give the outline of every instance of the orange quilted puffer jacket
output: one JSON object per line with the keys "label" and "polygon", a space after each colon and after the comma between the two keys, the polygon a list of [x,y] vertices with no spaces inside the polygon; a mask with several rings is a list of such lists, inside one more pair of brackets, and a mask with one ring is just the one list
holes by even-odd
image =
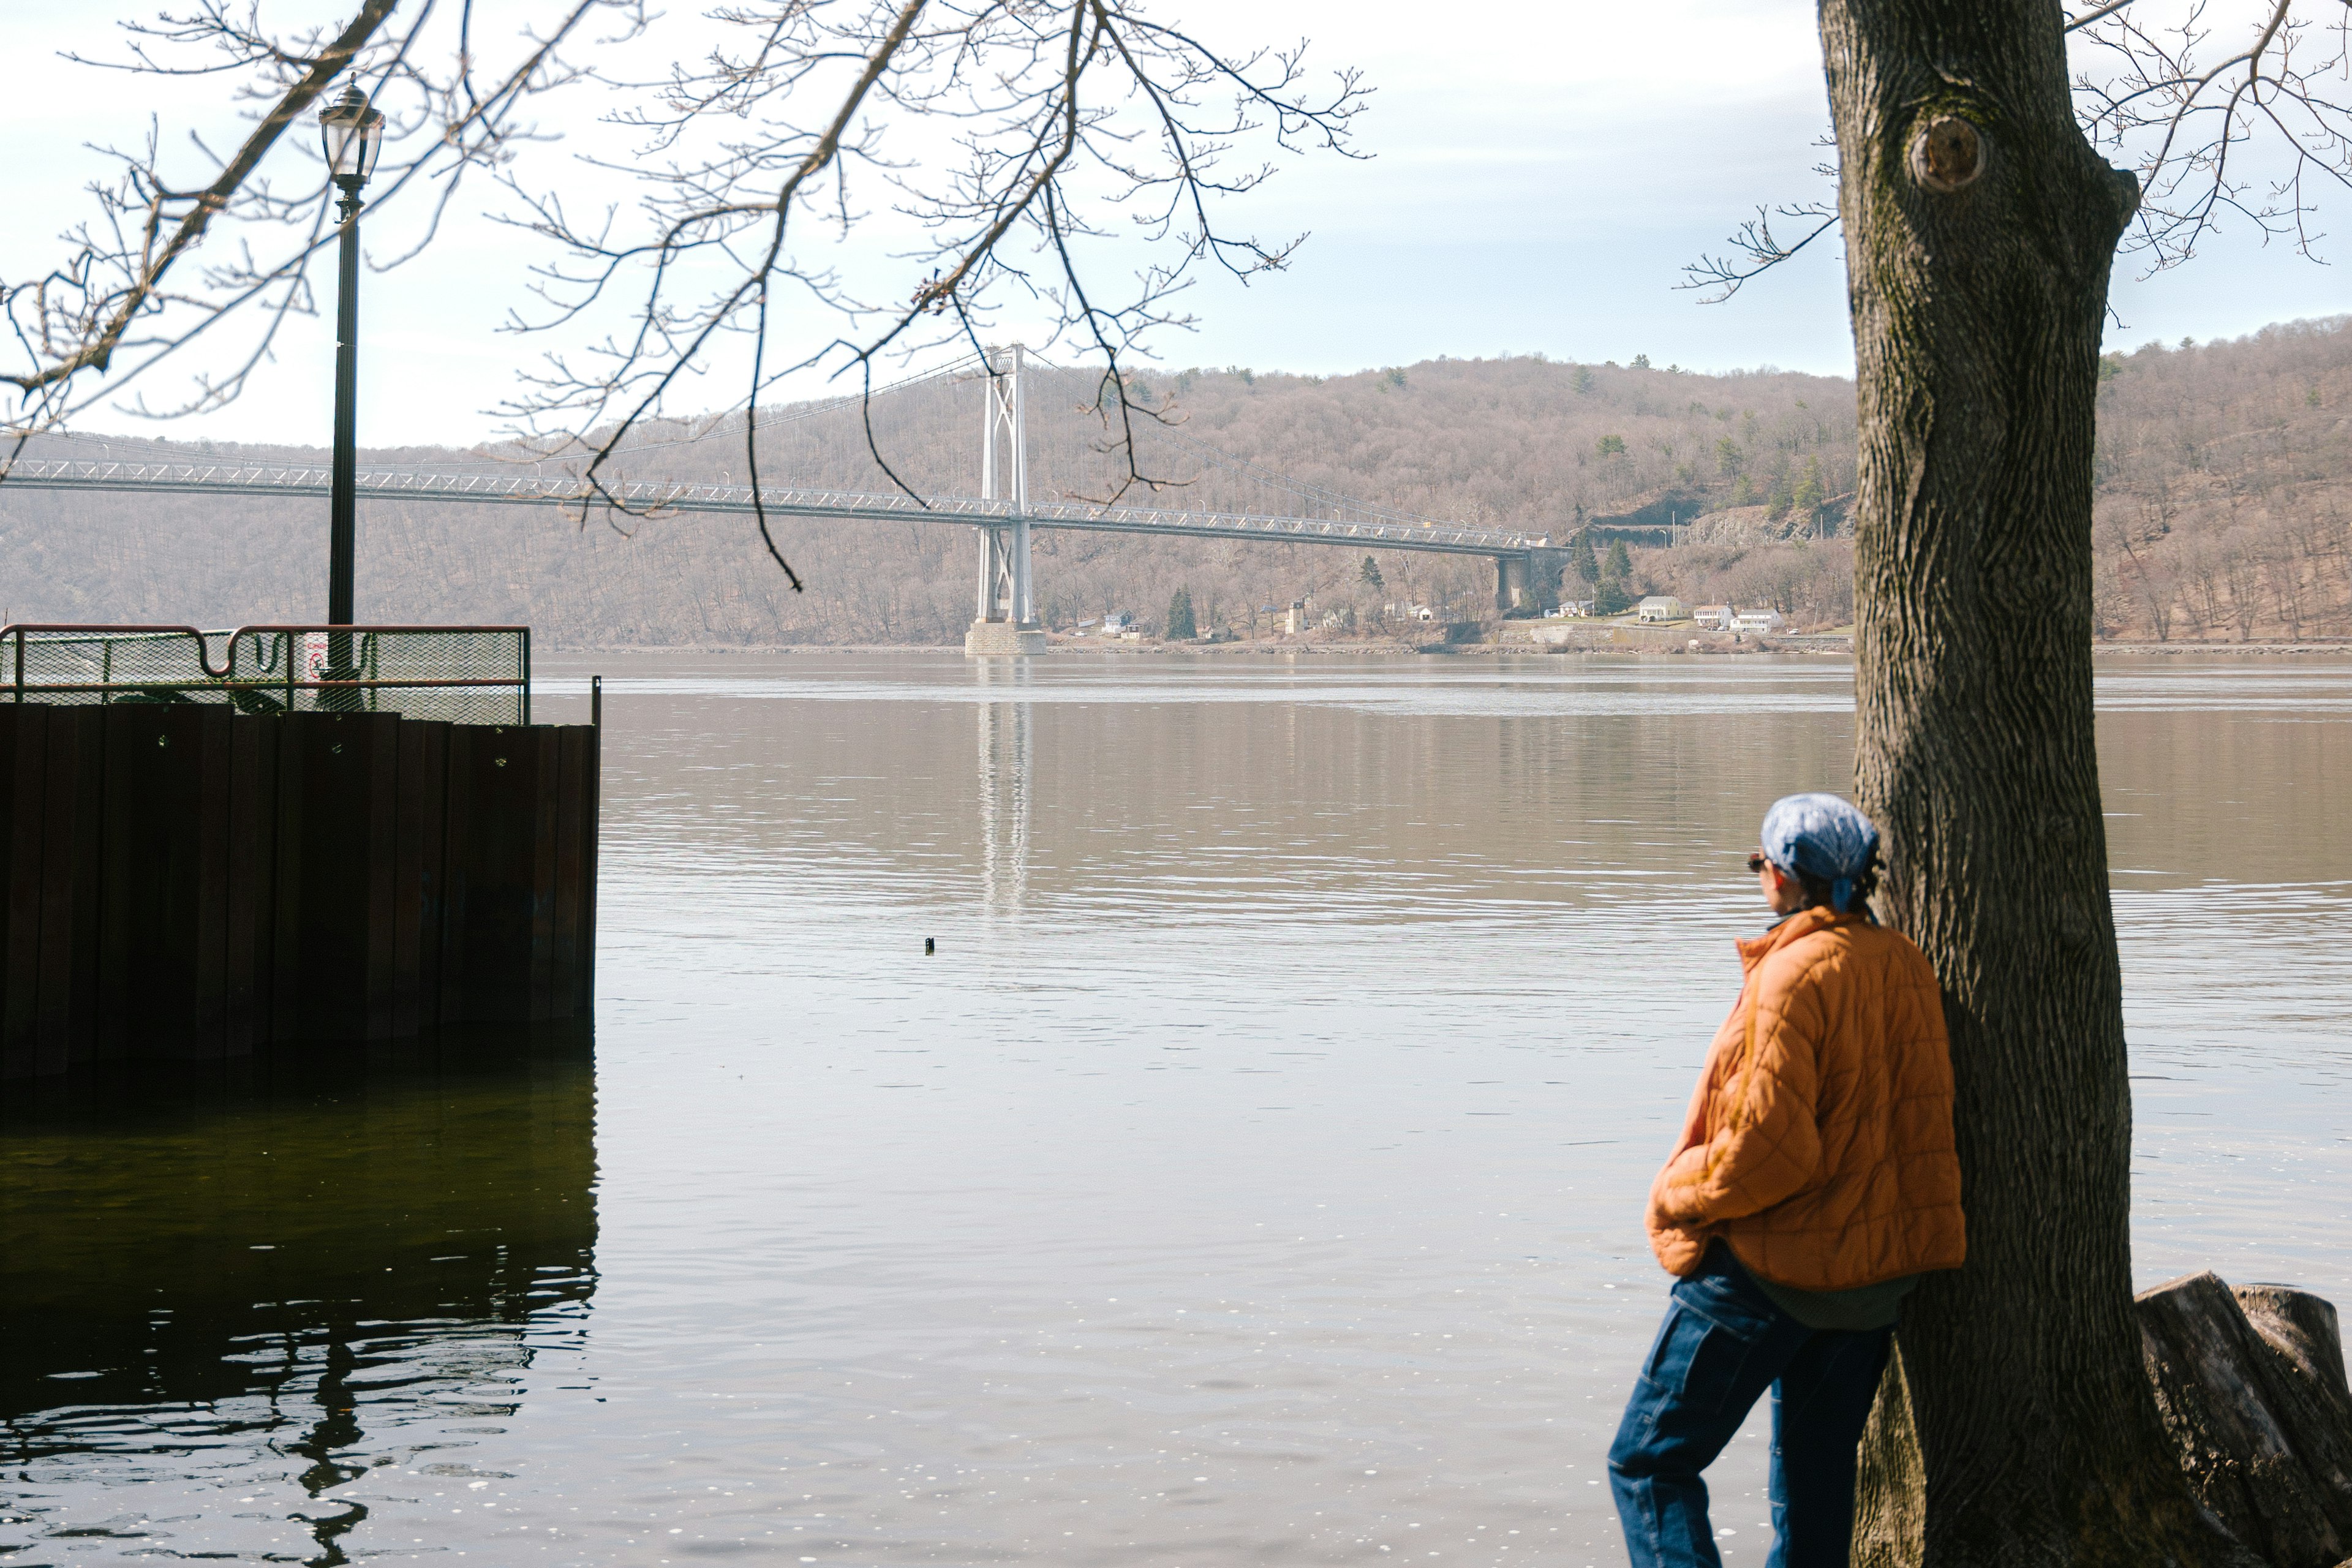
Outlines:
{"label": "orange quilted puffer jacket", "polygon": [[1653,1183],[1647,1220],[1653,1249],[1667,1271],[1682,1276],[1696,1268],[1710,1239],[1720,1236],[1751,1273],[1798,1290],[1835,1291],[1962,1264],[1967,1242],[1952,1127],[1953,1083],[1939,989],[1929,962],[1907,938],[1854,915],[1815,907],[1795,913],[1760,938],[1738,944],[1747,977],[1738,1001],[1714,1040],[1675,1154]]}

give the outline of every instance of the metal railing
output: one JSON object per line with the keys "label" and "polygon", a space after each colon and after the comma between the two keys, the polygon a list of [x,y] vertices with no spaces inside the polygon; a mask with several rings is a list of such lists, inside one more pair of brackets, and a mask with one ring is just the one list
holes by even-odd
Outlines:
{"label": "metal railing", "polygon": [[185,626],[23,624],[0,627],[0,700],[69,704],[216,702],[256,716],[303,711],[377,711],[468,723],[530,723],[530,629],[522,626],[256,626],[210,632]]}

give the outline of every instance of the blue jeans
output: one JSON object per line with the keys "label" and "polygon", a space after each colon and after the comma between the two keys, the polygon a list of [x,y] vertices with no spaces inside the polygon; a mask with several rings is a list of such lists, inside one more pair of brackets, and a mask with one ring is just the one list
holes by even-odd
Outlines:
{"label": "blue jeans", "polygon": [[1774,1398],[1769,1495],[1776,1539],[1767,1568],[1845,1568],[1849,1556],[1858,1446],[1885,1362],[1892,1331],[1841,1331],[1811,1330],[1782,1311],[1761,1291],[1722,1243],[1712,1243],[1698,1272],[1673,1286],[1669,1309],[1637,1381],[1609,1456],[1611,1483],[1634,1568],[1720,1568],[1701,1473],[1726,1446],[1768,1386]]}

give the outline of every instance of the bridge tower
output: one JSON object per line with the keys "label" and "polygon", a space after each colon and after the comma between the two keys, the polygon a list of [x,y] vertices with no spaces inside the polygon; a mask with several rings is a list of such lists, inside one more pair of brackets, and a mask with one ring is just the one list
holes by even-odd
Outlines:
{"label": "bridge tower", "polygon": [[979,526],[980,566],[977,614],[965,639],[967,655],[977,657],[1045,654],[1047,642],[1034,603],[1023,376],[1024,349],[1016,343],[1007,351],[992,352],[983,387],[982,499],[1011,503],[1010,519]]}

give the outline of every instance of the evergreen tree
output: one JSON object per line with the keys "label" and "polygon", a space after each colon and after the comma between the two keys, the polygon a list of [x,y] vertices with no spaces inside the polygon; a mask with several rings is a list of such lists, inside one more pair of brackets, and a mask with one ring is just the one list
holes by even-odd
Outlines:
{"label": "evergreen tree", "polygon": [[1198,635],[1194,614],[1188,587],[1180,587],[1171,597],[1163,635],[1169,640],[1192,639]]}
{"label": "evergreen tree", "polygon": [[1571,566],[1575,576],[1588,585],[1598,583],[1601,574],[1589,531],[1580,528],[1575,537],[1571,560]]}
{"label": "evergreen tree", "polygon": [[1621,538],[1612,542],[1603,560],[1594,595],[1594,613],[1601,615],[1619,614],[1633,604],[1630,583],[1633,568],[1629,551]]}
{"label": "evergreen tree", "polygon": [[1789,512],[1795,501],[1790,469],[1786,456],[1782,453],[1772,466],[1768,501],[1769,518],[1776,521]]}
{"label": "evergreen tree", "polygon": [[1363,558],[1360,570],[1360,579],[1368,587],[1375,592],[1381,591],[1384,587],[1383,578],[1375,559],[1369,554]]}
{"label": "evergreen tree", "polygon": [[1826,498],[1825,489],[1817,458],[1808,457],[1801,475],[1791,489],[1791,506],[1809,522],[1816,517]]}

